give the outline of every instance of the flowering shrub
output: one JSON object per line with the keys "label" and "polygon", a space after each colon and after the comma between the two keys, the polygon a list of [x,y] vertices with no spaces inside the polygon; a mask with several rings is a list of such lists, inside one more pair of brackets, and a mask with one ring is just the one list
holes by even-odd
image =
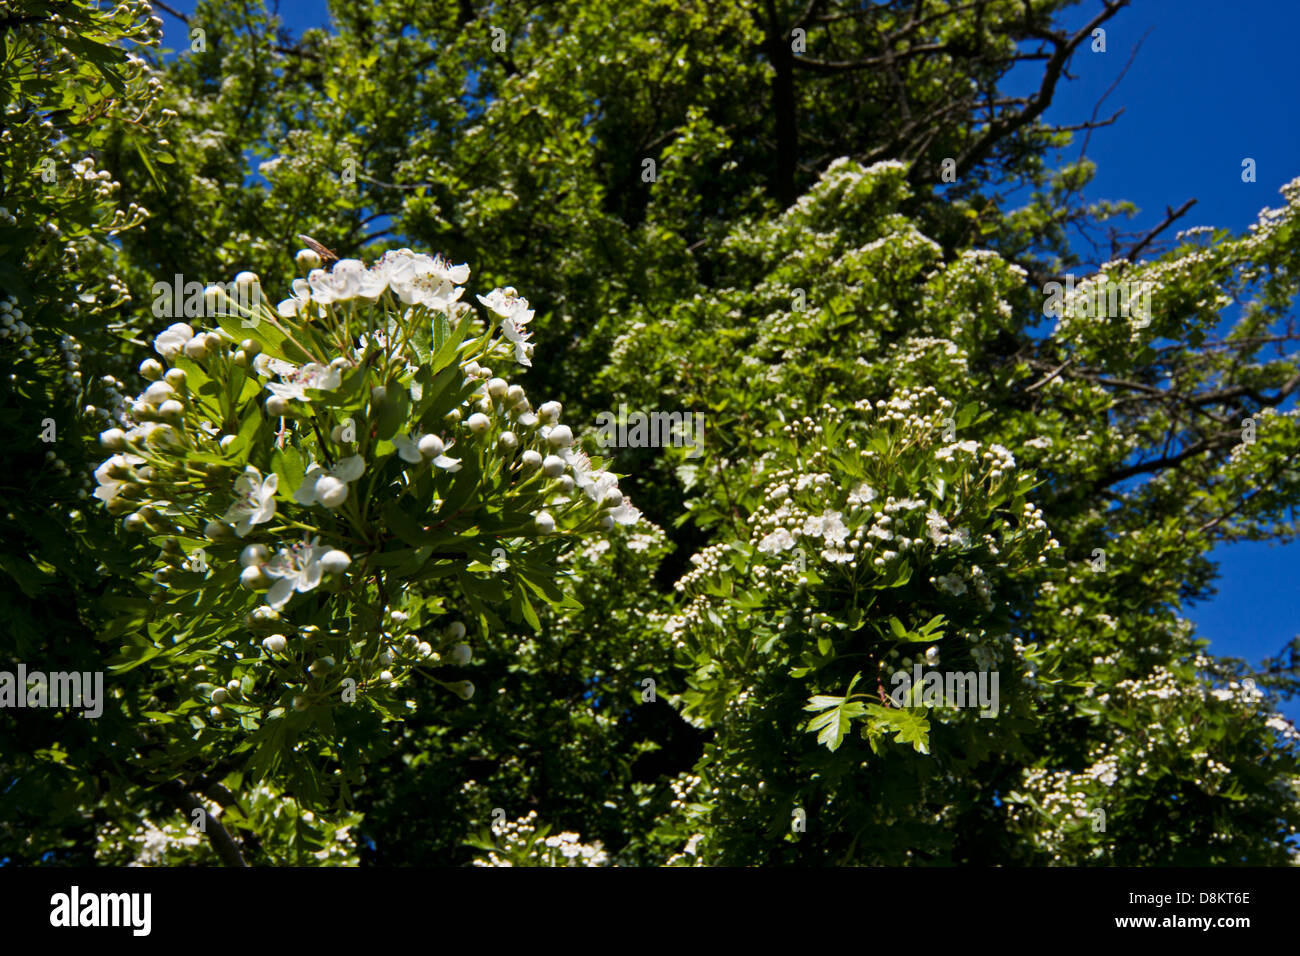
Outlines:
{"label": "flowering shrub", "polygon": [[[999,444],[984,448],[974,440],[943,444],[940,427],[953,408],[929,388],[903,392],[874,406],[865,400],[843,417],[826,408],[818,421],[808,417],[786,425],[761,462],[759,500],[749,517],[749,540],[713,545],[692,557],[693,568],[675,586],[689,598],[681,613],[664,625],[694,666],[693,690],[683,695],[686,716],[708,726],[738,709],[766,674],[786,672],[809,685],[809,710],[824,711],[808,725],[833,752],[856,720],[875,751],[886,732],[923,753],[929,753],[929,722],[920,711],[889,706],[890,674],[910,667],[912,647],[938,644],[946,667],[987,671],[1003,656],[993,636],[1004,628],[1013,589],[995,595],[994,581],[1045,562],[1055,547],[1037,508],[1025,499],[1034,479],[1017,471],[1013,455]],[[868,692],[852,698],[829,696],[861,681]],[[960,428],[972,425],[976,409],[967,407],[952,419]],[[943,719],[970,719],[974,712],[960,712]]]}
{"label": "flowering shrub", "polygon": [[[507,288],[479,296],[483,314],[462,299],[469,268],[400,249],[368,267],[355,259],[313,269],[273,311],[262,303],[253,274],[236,276],[236,296],[210,286],[207,299],[219,323],[207,331],[176,323],[157,336],[140,373],[151,382],[100,440],[113,454],[95,470],[97,498],[146,542],[133,553],[153,605],[147,629],[131,634],[116,668],[169,664],[190,669],[176,716],[191,721],[201,741],[230,737],[263,774],[276,765],[283,744],[312,729],[342,735],[339,708],[366,707],[388,720],[407,708],[401,690],[418,673],[467,699],[474,684],[444,674],[470,662],[469,627],[485,635],[508,619],[537,626],[536,600],[564,604],[553,563],[578,537],[638,521],[639,513],[619,492],[617,479],[579,451],[555,401],[534,408],[523,390],[482,364],[491,361],[530,362],[528,301]],[[314,268],[320,256],[304,249],[297,261]]]}

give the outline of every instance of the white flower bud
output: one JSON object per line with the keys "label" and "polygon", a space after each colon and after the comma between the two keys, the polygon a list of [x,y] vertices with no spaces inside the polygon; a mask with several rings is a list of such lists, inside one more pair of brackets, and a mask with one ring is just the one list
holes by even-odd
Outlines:
{"label": "white flower bud", "polygon": [[262,643],[264,648],[271,654],[278,654],[284,651],[287,645],[287,640],[285,636],[280,634],[274,634],[264,639]]}
{"label": "white flower bud", "polygon": [[549,423],[558,421],[562,411],[562,407],[561,403],[554,401],[548,401],[540,406],[538,410],[538,415],[541,421]]}
{"label": "white flower bud", "polygon": [[292,698],[292,706],[295,711],[305,711],[310,705],[306,697],[299,695]]}
{"label": "white flower bud", "polygon": [[445,449],[444,443],[438,436],[432,435],[423,435],[418,444],[419,453],[426,458],[432,459],[442,455]]}
{"label": "white flower bud", "polygon": [[288,411],[289,405],[289,401],[278,395],[272,395],[266,400],[265,407],[269,416],[274,417],[281,417]]}
{"label": "white flower bud", "polygon": [[520,385],[510,385],[506,394],[507,403],[511,405],[518,405],[525,399],[525,391]]}
{"label": "white flower bud", "polygon": [[261,544],[249,544],[242,550],[239,561],[242,567],[246,568],[263,564],[268,560],[269,556],[267,548]]}
{"label": "white flower bud", "polygon": [[449,652],[447,658],[449,662],[455,665],[462,666],[468,664],[472,658],[472,650],[469,645],[462,643],[453,646]]}
{"label": "white flower bud", "polygon": [[601,528],[606,531],[613,530],[616,525],[616,523],[612,516],[607,514],[601,517],[600,524]]}
{"label": "white flower bud", "polygon": [[380,673],[378,678],[381,683],[391,683],[393,679],[392,672],[385,670]]}
{"label": "white flower bud", "polygon": [[419,642],[416,647],[416,652],[423,657],[428,657],[432,652],[432,648],[430,644],[426,642]]}
{"label": "white flower bud", "polygon": [[178,420],[182,418],[184,414],[184,406],[178,401],[173,398],[163,402],[159,407],[158,412],[161,417],[172,420]]}
{"label": "white flower bud", "polygon": [[463,700],[467,700],[471,698],[475,692],[475,688],[472,682],[468,681],[462,681],[455,684],[451,685],[452,690]]}
{"label": "white flower bud", "polygon": [[615,508],[622,504],[623,500],[623,496],[617,488],[612,488],[607,490],[601,500],[601,504],[606,507]]}
{"label": "white flower bud", "polygon": [[495,399],[499,399],[505,396],[509,388],[509,383],[503,379],[498,377],[493,377],[487,383],[487,391],[490,396]]}
{"label": "white flower bud", "polygon": [[174,395],[174,389],[164,381],[157,381],[148,386],[143,395],[144,400],[150,405],[156,407]]}
{"label": "white flower bud", "polygon": [[490,425],[489,419],[483,413],[475,413],[469,417],[466,423],[467,427],[476,435],[480,435],[486,431]]}
{"label": "white flower bud", "polygon": [[347,499],[348,489],[346,484],[333,476],[327,475],[318,480],[315,487],[317,499],[327,508],[333,509],[342,505]]}
{"label": "white flower bud", "polygon": [[321,558],[321,565],[323,572],[331,574],[342,574],[351,564],[351,557],[341,550],[331,549]]}
{"label": "white flower bud", "polygon": [[224,435],[219,442],[219,448],[223,453],[227,452],[229,448],[236,439],[236,435]]}
{"label": "white flower bud", "polygon": [[564,474],[566,466],[564,460],[554,455],[548,455],[542,462],[542,466],[544,474],[552,478],[559,478]]}
{"label": "white flower bud", "polygon": [[200,334],[185,343],[182,350],[187,358],[196,361],[200,361],[206,358],[208,353],[208,339],[206,335]]}
{"label": "white flower bud", "polygon": [[447,626],[445,633],[453,640],[458,640],[464,637],[467,632],[464,623],[460,621],[456,621]]}
{"label": "white flower bud", "polygon": [[295,256],[296,265],[305,270],[309,270],[319,268],[321,264],[321,259],[318,253],[311,249],[305,248],[299,250]]}
{"label": "white flower bud", "polygon": [[103,447],[109,450],[118,451],[125,450],[127,446],[125,432],[119,428],[112,428],[101,433],[99,437],[100,442]]}
{"label": "white flower bud", "polygon": [[241,585],[250,590],[261,591],[268,589],[272,583],[270,577],[265,574],[262,565],[254,564],[245,567],[240,576]]}
{"label": "white flower bud", "polygon": [[497,443],[503,450],[511,451],[518,446],[518,440],[514,433],[509,431],[504,431],[498,438]]}
{"label": "white flower bud", "polygon": [[242,290],[248,289],[255,285],[259,284],[259,279],[256,274],[248,271],[243,271],[236,275],[234,281],[234,285],[237,289]]}
{"label": "white flower bud", "polygon": [[139,370],[140,374],[146,379],[152,381],[156,381],[163,377],[163,367],[157,360],[150,358],[140,363]]}
{"label": "white flower bud", "polygon": [[549,513],[542,511],[535,516],[535,525],[538,531],[543,534],[549,534],[553,532],[555,528],[555,523],[554,519]]}
{"label": "white flower bud", "polygon": [[546,437],[547,442],[554,448],[568,447],[573,443],[573,435],[571,429],[565,425],[557,425],[550,430]]}
{"label": "white flower bud", "polygon": [[164,381],[174,389],[181,390],[186,385],[186,374],[183,369],[173,368],[166,372],[164,376]]}
{"label": "white flower bud", "polygon": [[219,705],[223,703],[227,700],[229,695],[227,689],[223,687],[216,687],[211,693],[210,699],[213,704]]}

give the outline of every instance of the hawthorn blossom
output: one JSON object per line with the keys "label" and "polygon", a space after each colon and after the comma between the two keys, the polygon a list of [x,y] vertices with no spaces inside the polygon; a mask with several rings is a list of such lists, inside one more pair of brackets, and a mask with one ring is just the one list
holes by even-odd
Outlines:
{"label": "hawthorn blossom", "polygon": [[308,274],[307,283],[311,291],[311,299],[322,305],[337,302],[344,302],[359,299],[376,300],[388,286],[383,272],[372,269],[368,270],[359,259],[343,259],[335,263],[331,271],[315,268]]}
{"label": "hawthorn blossom", "polygon": [[876,493],[874,489],[865,482],[859,482],[852,490],[849,495],[847,500],[849,505],[860,505],[869,503],[876,498]]}
{"label": "hawthorn blossom", "polygon": [[312,464],[308,469],[302,483],[294,493],[293,500],[301,505],[310,506],[318,503],[328,508],[337,508],[343,504],[348,494],[348,483],[355,481],[365,472],[364,460],[357,454],[340,461],[328,470],[317,464]]}
{"label": "hawthorn blossom", "polygon": [[430,458],[433,465],[453,473],[461,469],[461,460],[450,457],[443,453],[446,447],[437,436],[408,434],[394,434],[391,440],[398,451],[399,457],[410,464],[418,464]]}
{"label": "hawthorn blossom", "polygon": [[515,359],[517,363],[526,366],[532,366],[530,358],[533,347],[529,340],[530,336],[524,328],[534,317],[534,310],[529,309],[527,299],[519,296],[513,288],[495,289],[486,296],[475,296],[481,303],[501,318],[501,326],[503,334],[515,347]]}
{"label": "hawthorn blossom", "polygon": [[399,456],[402,460],[412,464],[420,464],[424,459],[419,447],[420,437],[398,433],[392,436],[391,441],[397,449]]}
{"label": "hawthorn blossom", "polygon": [[608,516],[612,518],[618,525],[632,525],[640,521],[642,514],[628,499],[624,499],[619,505],[608,512]]}
{"label": "hawthorn blossom", "polygon": [[301,367],[275,358],[269,358],[258,367],[259,371],[265,369],[280,376],[285,381],[268,383],[267,388],[275,395],[284,400],[308,401],[306,389],[333,390],[341,384],[341,372],[333,366],[324,366],[317,363],[309,363]]}
{"label": "hawthorn blossom", "polygon": [[278,475],[270,474],[264,479],[258,469],[250,465],[240,477],[236,479],[234,491],[236,500],[224,514],[222,520],[234,524],[237,535],[243,537],[256,525],[270,520],[276,512],[275,495],[278,485]]}
{"label": "hawthorn blossom", "polygon": [[281,548],[273,558],[263,566],[263,572],[276,581],[266,593],[267,604],[277,611],[286,604],[294,592],[308,592],[320,583],[324,571],[322,560],[331,549],[319,545],[319,536]]}
{"label": "hawthorn blossom", "polygon": [[465,264],[454,266],[440,257],[414,253],[409,248],[387,252],[374,267],[401,302],[408,305],[420,304],[434,310],[450,312],[463,294],[462,284],[468,280],[470,268]]}
{"label": "hawthorn blossom", "polygon": [[759,551],[773,554],[790,549],[795,546],[795,540],[788,530],[779,528],[762,538],[757,547]]}
{"label": "hawthorn blossom", "polygon": [[[102,463],[94,472],[98,485],[93,494],[107,504],[111,503],[121,492],[126,485],[138,480],[135,475],[134,466],[145,464],[145,458],[132,454],[117,454]],[[127,474],[127,478],[113,478],[111,472],[122,472],[124,469]]]}
{"label": "hawthorn blossom", "polygon": [[181,351],[186,343],[195,336],[191,326],[184,323],[177,323],[170,326],[156,337],[154,341],[154,348],[161,356],[169,360],[175,358]]}

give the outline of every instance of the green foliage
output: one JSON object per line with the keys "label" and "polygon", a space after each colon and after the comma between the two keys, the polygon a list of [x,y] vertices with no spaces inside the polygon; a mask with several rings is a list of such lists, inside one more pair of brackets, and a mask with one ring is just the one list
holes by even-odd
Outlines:
{"label": "green foliage", "polygon": [[[1067,4],[933,3],[918,26],[913,5],[702,2],[337,5],[330,28],[290,37],[264,5],[204,0],[185,26],[204,39],[163,60],[144,5],[15,0],[1,18],[0,429],[9,450],[0,519],[0,663],[108,673],[101,719],[48,710],[0,712],[0,859],[18,863],[234,863],[186,825],[192,799],[214,810],[247,863],[530,865],[1275,864],[1294,861],[1298,737],[1274,705],[1297,690],[1295,649],[1257,667],[1208,654],[1182,612],[1213,587],[1212,548],[1228,540],[1292,540],[1300,488],[1295,333],[1284,324],[1298,293],[1297,186],[1246,235],[1195,229],[1146,259],[1083,269],[1070,229],[1131,212],[1127,203],[1078,204],[1091,162],[1050,169],[1047,154],[1071,135],[997,103],[1003,74]],[[704,415],[703,448],[618,448],[600,465],[594,418],[620,406]],[[1089,293],[1119,284],[1151,293],[1149,315],[1088,311]],[[397,249],[403,243],[474,263],[481,308],[461,308],[462,268]],[[1045,323],[1046,284],[1070,267],[1086,274]],[[921,670],[970,675],[969,695],[901,679]],[[317,251],[290,255],[305,232],[346,259],[322,271]],[[278,306],[242,298],[260,288],[293,290]],[[1000,193],[1027,185],[1025,206],[1006,210]],[[483,365],[522,364],[515,385]],[[564,401],[535,408],[523,388]]]}

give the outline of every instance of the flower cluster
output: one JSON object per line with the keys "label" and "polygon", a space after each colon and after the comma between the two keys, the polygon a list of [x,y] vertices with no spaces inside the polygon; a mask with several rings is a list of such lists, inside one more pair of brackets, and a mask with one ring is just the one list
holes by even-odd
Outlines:
{"label": "flower cluster", "polygon": [[535,866],[540,867],[575,866],[596,867],[609,865],[609,858],[600,841],[584,844],[579,833],[567,831],[551,835],[547,826],[538,826],[536,811],[532,811],[518,820],[501,823],[499,827],[500,847],[488,850],[486,856],[475,858],[473,865],[483,867]]}
{"label": "flower cluster", "polygon": [[[307,272],[273,311],[263,304],[257,276],[241,272],[229,288],[208,287],[219,325],[205,331],[177,322],[155,336],[153,357],[139,365],[148,384],[99,438],[112,455],[95,469],[96,498],[159,548],[151,598],[157,604],[195,601],[220,617],[233,653],[194,667],[193,689],[215,721],[271,717],[347,702],[364,693],[385,708],[412,671],[468,664],[471,653],[453,603],[468,603],[484,625],[496,615],[487,605],[505,578],[522,619],[533,615],[529,595],[547,592],[525,581],[530,554],[551,536],[576,545],[581,534],[638,523],[641,514],[619,491],[617,478],[578,449],[558,402],[532,406],[524,390],[482,364],[494,356],[530,363],[529,305],[510,288],[480,296],[486,319],[462,300],[469,267],[404,250],[388,253],[371,267],[345,259],[324,271],[318,253],[303,249],[296,260]],[[487,583],[473,572],[493,548],[511,553],[511,572]],[[475,692],[471,681],[438,681],[465,700]],[[454,586],[433,592],[419,581],[450,577]],[[263,604],[249,608],[250,591]]]}

